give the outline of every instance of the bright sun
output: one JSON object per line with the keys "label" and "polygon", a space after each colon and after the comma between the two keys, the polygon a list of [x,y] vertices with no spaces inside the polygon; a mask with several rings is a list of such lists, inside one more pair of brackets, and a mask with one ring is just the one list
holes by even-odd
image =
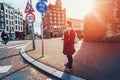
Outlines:
{"label": "bright sun", "polygon": [[67,8],[66,9],[67,17],[76,18],[82,18],[87,14],[92,11],[93,5],[93,0],[63,0],[63,7]]}

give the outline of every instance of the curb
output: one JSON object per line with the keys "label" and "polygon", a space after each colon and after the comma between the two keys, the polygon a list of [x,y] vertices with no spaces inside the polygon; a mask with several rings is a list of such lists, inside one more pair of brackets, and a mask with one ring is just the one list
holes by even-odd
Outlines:
{"label": "curb", "polygon": [[66,73],[67,72],[64,72],[60,71],[54,68],[48,66],[44,64],[37,61],[26,54],[25,50],[26,48],[30,43],[28,43],[25,47],[24,45],[20,51],[21,56],[28,62],[32,65],[38,68],[39,69],[44,71],[52,75],[52,76],[56,76],[54,77],[64,80],[87,80],[82,78]]}

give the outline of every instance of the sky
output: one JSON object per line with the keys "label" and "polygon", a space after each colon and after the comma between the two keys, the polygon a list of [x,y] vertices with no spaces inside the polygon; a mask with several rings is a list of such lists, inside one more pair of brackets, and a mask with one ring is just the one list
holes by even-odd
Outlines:
{"label": "sky", "polygon": [[[62,2],[62,7],[65,8],[66,8],[66,12],[67,18],[82,19],[83,19],[84,16],[90,11],[92,6],[93,6],[92,1],[93,0],[61,0]],[[0,0],[0,2],[2,2],[6,3],[10,5],[16,9],[18,9],[19,7],[20,11],[22,11],[24,19],[25,19],[25,15],[26,15],[24,12],[26,5],[28,0]],[[36,32],[40,33],[40,27],[41,17],[41,13],[40,13],[36,10],[36,6],[37,2],[41,1],[39,0],[32,0],[32,4],[33,8],[35,11],[34,13],[36,17],[36,19],[34,23],[34,27],[35,31]],[[54,4],[56,0],[48,0],[47,4],[51,3]]]}

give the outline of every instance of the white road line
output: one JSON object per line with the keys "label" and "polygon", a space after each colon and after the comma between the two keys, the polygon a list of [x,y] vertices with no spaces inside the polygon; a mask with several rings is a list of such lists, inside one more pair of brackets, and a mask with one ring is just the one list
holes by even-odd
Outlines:
{"label": "white road line", "polygon": [[0,66],[0,73],[4,73],[8,72],[8,71],[12,66],[13,65],[9,65],[5,66]]}
{"label": "white road line", "polygon": [[16,45],[8,47],[6,48],[13,48],[22,47],[27,44],[18,44],[20,45]]}

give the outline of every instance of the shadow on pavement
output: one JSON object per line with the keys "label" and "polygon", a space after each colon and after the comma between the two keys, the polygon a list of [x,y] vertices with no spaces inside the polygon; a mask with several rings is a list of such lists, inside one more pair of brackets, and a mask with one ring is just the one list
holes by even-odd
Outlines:
{"label": "shadow on pavement", "polygon": [[75,54],[74,59],[73,70],[72,74],[80,76],[86,79],[93,80],[120,80],[120,43],[111,43],[95,42],[84,42],[84,40],[78,52]]}
{"label": "shadow on pavement", "polygon": [[30,49],[24,52],[26,52],[26,53],[34,50],[35,49]]}
{"label": "shadow on pavement", "polygon": [[0,58],[0,60],[1,60],[14,57],[19,55],[21,54],[14,54],[16,55],[11,55],[6,57]]}
{"label": "shadow on pavement", "polygon": [[3,80],[7,77],[23,69],[29,66],[30,65],[26,65],[10,73],[5,75],[6,76],[1,77],[0,80]]}

